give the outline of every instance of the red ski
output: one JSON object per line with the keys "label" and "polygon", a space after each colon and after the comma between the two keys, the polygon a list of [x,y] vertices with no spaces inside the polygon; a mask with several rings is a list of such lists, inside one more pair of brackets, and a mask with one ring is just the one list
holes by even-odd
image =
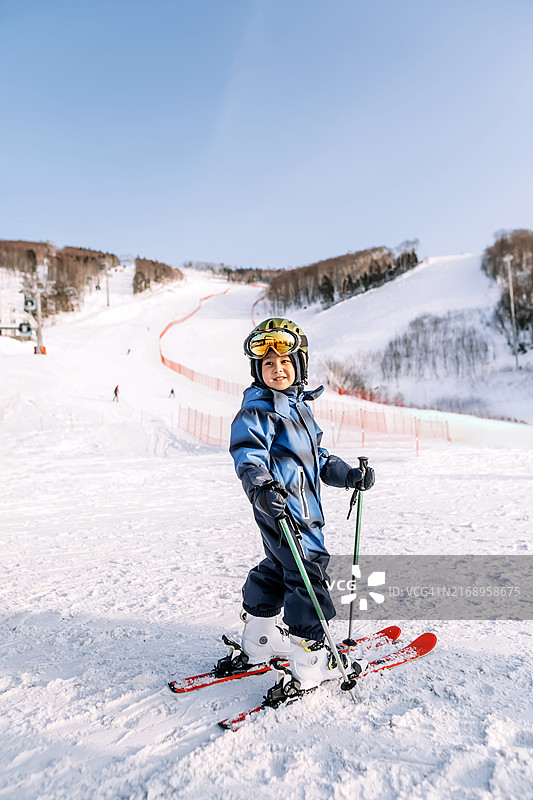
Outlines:
{"label": "red ski", "polygon": [[[209,686],[232,680],[236,680],[247,676],[264,674],[272,670],[268,663],[251,668],[250,670],[238,672],[220,677],[216,677],[213,671],[172,681],[168,684],[171,690],[176,693],[185,693]],[[377,647],[387,644],[394,643],[399,637],[401,633],[401,629],[397,626],[389,626],[389,627],[359,639],[355,640],[354,645],[366,645],[370,648]],[[344,643],[340,643],[339,647],[346,653],[347,647]]]}
{"label": "red ski", "polygon": [[[366,670],[358,679],[375,672],[393,668],[426,655],[434,649],[438,638],[432,632],[426,632],[413,641],[409,644],[394,652],[381,658],[370,662]],[[234,731],[238,730],[243,722],[253,715],[269,707],[264,703],[255,708],[242,713],[232,719],[228,718],[218,723],[223,729],[229,729]],[[285,701],[289,703],[306,695],[304,692],[296,697]]]}

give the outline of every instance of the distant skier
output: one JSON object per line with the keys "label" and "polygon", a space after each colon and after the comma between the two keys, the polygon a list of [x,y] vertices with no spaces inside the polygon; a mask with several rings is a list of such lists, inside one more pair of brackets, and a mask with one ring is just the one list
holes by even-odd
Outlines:
{"label": "distant skier", "polygon": [[[322,530],[324,519],[320,493],[320,479],[329,485],[344,488],[370,489],[374,483],[374,470],[368,467],[365,474],[357,467],[353,467],[320,446],[322,436],[308,404],[322,393],[323,387],[307,392],[308,346],[307,338],[299,327],[289,319],[273,318],[260,323],[245,340],[244,351],[250,360],[253,383],[244,393],[243,403],[232,424],[230,447],[237,474],[252,505],[255,519],[261,532],[266,558],[251,570],[243,587],[243,623],[242,646],[248,665],[263,663],[276,655],[289,660],[293,686],[299,691],[313,688],[325,680],[340,677],[341,673],[329,648],[324,642],[324,632],[287,542],[280,534],[276,522],[289,508],[301,532],[301,553],[305,568],[327,621],[336,615],[326,584],[329,555],[325,547]],[[276,618],[283,607],[287,630],[276,625]],[[269,691],[285,691],[286,684],[282,681]]]}
{"label": "distant skier", "polygon": [[175,393],[173,388],[172,387],[169,396],[169,398],[175,399]]}
{"label": "distant skier", "polygon": [[119,389],[118,385],[114,388],[113,402],[118,402],[119,398],[118,396],[119,394]]}

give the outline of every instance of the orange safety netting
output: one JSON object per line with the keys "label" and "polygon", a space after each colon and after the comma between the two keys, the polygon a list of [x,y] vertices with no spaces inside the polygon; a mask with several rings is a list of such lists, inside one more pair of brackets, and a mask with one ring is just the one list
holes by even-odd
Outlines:
{"label": "orange safety netting", "polygon": [[[229,439],[230,429],[232,418],[213,415],[195,409],[179,406],[177,414],[177,427],[209,445],[224,447],[229,445]],[[172,415],[172,424],[174,424],[174,415]]]}
{"label": "orange safety netting", "polygon": [[404,409],[400,410],[390,405],[372,408],[365,406],[350,408],[344,408],[319,400],[314,405],[315,416],[322,422],[327,421],[333,425],[334,435],[337,441],[342,438],[353,437],[353,430],[360,431],[364,443],[365,434],[370,432],[388,435],[442,439],[450,442],[449,428],[447,422],[434,418],[423,418],[415,414],[412,410]]}
{"label": "orange safety netting", "polygon": [[164,356],[161,347],[161,342],[166,333],[174,326],[181,324],[190,318],[199,311],[204,301],[206,301],[216,296],[224,295],[229,291],[229,287],[222,292],[213,293],[200,299],[198,306],[188,314],[178,320],[174,320],[167,325],[159,336],[159,344],[160,356],[163,364],[170,369],[194,382],[199,383],[214,390],[238,396],[242,393],[242,387],[232,382],[210,377],[189,368]]}
{"label": "orange safety netting", "polygon": [[[315,402],[313,409],[320,426],[326,430],[329,422],[334,445],[352,443],[357,437],[364,446],[369,433],[391,436],[415,438],[417,453],[421,437],[451,441],[447,422],[434,418],[422,418],[413,410],[403,408],[399,400],[392,401],[371,393],[365,394],[359,393],[352,397],[352,403],[361,403],[350,408],[322,400]],[[161,347],[161,341],[169,329],[186,321],[200,310],[202,303],[213,297],[223,295],[229,291],[229,286],[225,291],[211,294],[201,298],[198,306],[183,318],[170,322],[161,333],[159,339],[160,356],[163,364],[184,377],[209,389],[239,398],[245,388],[241,384],[200,373],[164,356]],[[213,415],[193,409],[180,407],[178,425],[183,430],[211,445],[224,446],[228,444],[231,418]],[[339,391],[345,398],[350,396]],[[257,304],[262,297],[254,303],[253,309]]]}

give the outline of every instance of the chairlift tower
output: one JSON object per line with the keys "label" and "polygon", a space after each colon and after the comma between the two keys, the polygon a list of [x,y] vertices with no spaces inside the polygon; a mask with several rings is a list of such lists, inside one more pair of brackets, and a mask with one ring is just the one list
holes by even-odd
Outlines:
{"label": "chairlift tower", "polygon": [[106,283],[106,304],[108,308],[110,305],[109,281],[109,268],[105,260],[102,260],[99,267],[100,271],[105,273]]}
{"label": "chairlift tower", "polygon": [[45,290],[43,286],[35,280],[24,284],[24,289],[20,290],[24,293],[24,311],[34,319],[33,315],[35,312],[36,318],[36,331],[37,343],[34,349],[34,354],[43,355],[47,353],[43,343],[42,325],[41,296]]}

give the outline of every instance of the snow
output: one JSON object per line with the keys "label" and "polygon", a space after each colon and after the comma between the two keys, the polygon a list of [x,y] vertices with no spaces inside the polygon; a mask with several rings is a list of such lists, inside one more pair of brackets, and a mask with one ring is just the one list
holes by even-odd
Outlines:
{"label": "snow", "polygon": [[437,257],[426,259],[412,270],[400,276],[392,282],[336,305],[316,316],[310,328],[310,336],[316,336],[319,342],[328,342],[324,349],[337,355],[349,355],[359,347],[371,348],[384,347],[394,335],[401,332],[411,320],[422,314],[440,314],[452,311],[475,309],[496,303],[499,297],[499,288],[480,269],[480,256],[470,254],[465,256]]}
{"label": "snow", "polygon": [[[0,440],[2,456],[1,667],[0,798],[23,800],[166,800],[170,797],[255,798],[415,798],[526,798],[533,792],[532,621],[402,621],[402,643],[430,628],[439,636],[435,652],[416,663],[359,682],[356,706],[333,686],[326,686],[292,706],[268,712],[233,733],[219,730],[216,721],[256,705],[274,678],[264,675],[178,697],[167,690],[167,680],[207,670],[225,651],[219,636],[239,634],[240,588],[249,568],[261,557],[261,542],[227,450],[205,445],[175,427],[176,404],[231,417],[240,400],[205,388],[163,367],[159,353],[159,335],[170,321],[187,316],[206,295],[214,294],[191,319],[170,329],[160,344],[167,356],[196,370],[245,385],[250,378],[241,347],[260,288],[230,285],[201,273],[187,272],[185,282],[134,297],[129,293],[131,275],[126,269],[111,278],[111,307],[105,306],[105,293],[92,293],[80,313],[63,317],[43,331],[47,356],[33,356],[33,345],[0,338]],[[367,453],[377,473],[376,487],[365,496],[361,554],[531,554],[531,426],[444,414],[453,427],[452,443],[424,439],[418,455],[411,441],[374,436]],[[346,521],[348,494],[325,487],[328,549],[334,554],[352,552],[353,524]],[[317,352],[323,348],[321,313],[305,322]],[[323,313],[343,315],[344,337],[351,336],[353,315],[340,307]],[[355,445],[334,450],[354,463],[360,448]],[[362,636],[377,626],[361,618],[355,628]],[[346,634],[344,621],[331,625],[336,639]],[[112,403],[113,387],[120,384],[120,403]],[[485,291],[482,280],[470,297]]]}
{"label": "snow", "polygon": [[[315,359],[322,364],[329,356],[339,361],[353,359],[367,387],[390,397],[402,395],[408,405],[470,412],[489,417],[517,420],[533,423],[533,351],[520,357],[521,373],[516,374],[513,355],[503,334],[497,332],[491,324],[494,308],[500,297],[500,287],[481,271],[481,255],[430,257],[394,281],[323,310],[314,307],[294,313],[314,345]],[[488,364],[464,378],[440,374],[422,381],[414,377],[402,377],[398,380],[385,379],[381,370],[381,358],[386,347],[391,340],[407,331],[410,322],[425,315],[441,318],[453,314],[464,328],[473,324],[489,349]]]}

